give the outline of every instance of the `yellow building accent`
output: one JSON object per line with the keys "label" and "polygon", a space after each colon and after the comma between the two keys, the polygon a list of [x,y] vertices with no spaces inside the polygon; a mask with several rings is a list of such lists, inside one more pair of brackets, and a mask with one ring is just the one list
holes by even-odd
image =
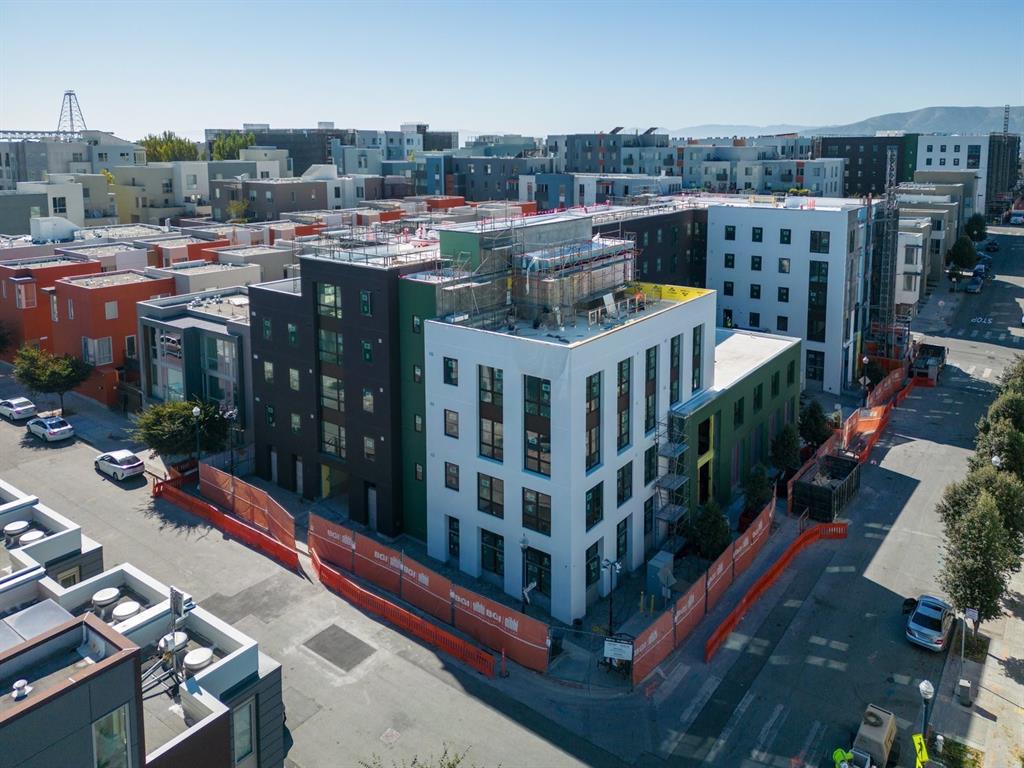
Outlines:
{"label": "yellow building accent", "polygon": [[712,293],[713,290],[694,287],[659,284],[642,282],[635,282],[633,286],[651,298],[669,300],[681,302],[686,302]]}

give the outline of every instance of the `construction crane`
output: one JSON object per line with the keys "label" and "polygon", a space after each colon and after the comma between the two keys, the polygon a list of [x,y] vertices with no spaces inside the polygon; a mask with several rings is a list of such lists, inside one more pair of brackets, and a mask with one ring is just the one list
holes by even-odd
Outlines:
{"label": "construction crane", "polygon": [[58,133],[76,134],[83,130],[86,130],[86,124],[76,94],[74,90],[65,90],[63,97],[57,129]]}

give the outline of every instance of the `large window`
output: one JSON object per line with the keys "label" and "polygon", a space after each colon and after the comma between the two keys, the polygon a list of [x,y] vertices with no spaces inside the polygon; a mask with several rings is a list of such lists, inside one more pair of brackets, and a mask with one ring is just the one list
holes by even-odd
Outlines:
{"label": "large window", "polygon": [[619,362],[617,368],[617,404],[618,408],[617,437],[617,447],[621,450],[628,446],[631,441],[631,359],[627,358]]}
{"label": "large window", "polygon": [[317,307],[319,316],[341,319],[342,313],[341,292],[340,287],[327,283],[317,283]]}
{"label": "large window", "polygon": [[603,482],[598,484],[586,492],[585,499],[585,515],[586,529],[589,530],[603,519]]}
{"label": "large window", "polygon": [[602,374],[598,372],[587,377],[585,387],[586,407],[585,424],[586,436],[585,467],[588,471],[599,465],[601,461],[601,404]]}
{"label": "large window", "polygon": [[522,494],[522,523],[523,527],[545,535],[551,535],[551,496],[523,487]]}
{"label": "large window", "polygon": [[485,366],[478,366],[479,449],[480,455],[498,461],[503,461],[503,373],[501,369]]}
{"label": "large window", "polygon": [[680,369],[682,338],[681,334],[672,337],[670,341],[670,358],[669,362],[670,384],[670,404],[677,404],[681,399],[681,389],[680,382],[681,374]]}
{"label": "large window", "polygon": [[824,351],[807,350],[806,359],[806,378],[809,380],[822,381],[824,377]]}
{"label": "large window", "polygon": [[617,470],[616,487],[617,506],[620,506],[626,502],[632,497],[633,475],[633,462],[629,462]]}
{"label": "large window", "polygon": [[692,336],[692,352],[691,356],[692,374],[692,392],[696,392],[702,388],[703,384],[702,372],[703,366],[702,362],[703,358],[703,331],[704,327],[701,323],[693,329]]}
{"label": "large window", "polygon": [[645,360],[645,409],[644,424],[645,434],[653,431],[656,425],[657,415],[657,379],[658,357],[658,347],[654,346],[646,349]]}
{"label": "large window", "polygon": [[504,573],[504,537],[481,528],[481,570],[503,577]]}
{"label": "large window", "polygon": [[484,417],[480,417],[480,442],[479,449],[480,455],[499,461],[503,461],[503,423]]}
{"label": "large window", "polygon": [[535,415],[546,419],[550,419],[550,381],[531,376],[524,376],[524,407],[526,415]]}
{"label": "large window", "polygon": [[828,274],[828,263],[823,261],[810,261],[809,266],[807,323],[807,339],[811,341],[824,342],[826,335]]}
{"label": "large window", "polygon": [[523,584],[524,588],[532,583],[536,584],[534,591],[550,598],[551,592],[551,558],[549,554],[533,548],[529,547],[524,552],[524,569]]}
{"label": "large window", "polygon": [[504,503],[503,480],[478,472],[478,510],[500,518],[504,517]]}
{"label": "large window", "polygon": [[828,254],[830,245],[830,231],[820,231],[812,230],[810,233],[810,253]]}
{"label": "large window", "polygon": [[331,376],[321,375],[321,405],[325,408],[331,409],[340,412],[344,412],[345,408],[345,399],[343,382],[339,379]]}
{"label": "large window", "polygon": [[586,586],[589,587],[599,582],[601,569],[600,546],[600,540],[586,550],[585,558],[586,580]]}
{"label": "large window", "polygon": [[460,523],[458,518],[447,516],[448,526],[448,552],[449,556],[458,559],[460,550]]}
{"label": "large window", "polygon": [[443,361],[443,377],[444,383],[455,386],[458,386],[458,361],[457,359],[445,357]]}
{"label": "large window", "polygon": [[658,468],[657,445],[653,445],[645,450],[644,457],[644,485],[648,485],[656,479]]}
{"label": "large window", "polygon": [[616,560],[621,562],[626,556],[628,552],[628,534],[630,517],[628,516],[617,524],[616,531]]}
{"label": "large window", "polygon": [[550,436],[546,433],[528,429],[525,432],[525,456],[524,465],[527,470],[547,476],[551,475],[550,460]]}
{"label": "large window", "polygon": [[328,454],[336,456],[340,458],[345,458],[346,454],[346,436],[344,427],[327,421],[321,421],[321,451]]}
{"label": "large window", "polygon": [[487,366],[479,366],[479,401],[497,406],[503,406],[503,370]]}
{"label": "large window", "polygon": [[[129,768],[131,764],[129,753],[129,745],[128,704],[124,704],[92,723],[93,756],[95,768]],[[235,743],[237,756],[238,739],[236,734]],[[250,721],[250,742],[251,740],[251,719]],[[143,734],[137,734],[138,739]]]}
{"label": "large window", "polygon": [[342,364],[343,360],[343,338],[341,333],[321,328],[318,331],[318,352],[320,362],[338,365]]}

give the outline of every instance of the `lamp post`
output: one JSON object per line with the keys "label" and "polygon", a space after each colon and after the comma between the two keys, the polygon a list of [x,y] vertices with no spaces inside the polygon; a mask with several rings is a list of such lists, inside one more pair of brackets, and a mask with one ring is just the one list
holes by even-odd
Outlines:
{"label": "lamp post", "polygon": [[1002,458],[998,455],[993,455],[991,459],[991,464],[997,471],[1001,469],[1003,462]]}
{"label": "lamp post", "polygon": [[621,571],[621,562],[617,560],[615,561],[604,559],[602,567],[608,570],[609,574],[609,591],[608,595],[609,601],[608,632],[608,636],[611,637],[613,632],[613,594],[615,586],[614,576]]}
{"label": "lamp post", "polygon": [[195,421],[196,439],[196,454],[197,468],[200,458],[200,420],[201,411],[200,407],[197,405],[192,408],[192,415]]}
{"label": "lamp post", "polygon": [[868,404],[868,386],[870,382],[869,377],[868,379],[866,368],[870,361],[869,356],[865,355],[861,359],[862,365],[862,380],[864,388],[864,400],[863,407],[866,408]]}
{"label": "lamp post", "polygon": [[234,408],[223,412],[223,416],[228,422],[229,463],[230,467],[231,483],[231,487],[232,511],[234,511],[236,494],[235,477],[235,455],[234,451],[235,433],[238,411]]}
{"label": "lamp post", "polygon": [[921,696],[923,707],[922,736],[927,740],[927,733],[935,692],[934,687],[930,681],[926,680],[922,680],[919,685],[919,692]]}

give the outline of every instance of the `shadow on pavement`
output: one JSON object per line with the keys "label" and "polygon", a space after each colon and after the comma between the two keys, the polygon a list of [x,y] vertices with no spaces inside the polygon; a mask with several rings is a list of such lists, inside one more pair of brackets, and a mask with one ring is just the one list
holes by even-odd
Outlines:
{"label": "shadow on pavement", "polygon": [[999,662],[1003,668],[1006,675],[1019,684],[1024,685],[1024,658],[1009,657],[1005,659],[999,659]]}

